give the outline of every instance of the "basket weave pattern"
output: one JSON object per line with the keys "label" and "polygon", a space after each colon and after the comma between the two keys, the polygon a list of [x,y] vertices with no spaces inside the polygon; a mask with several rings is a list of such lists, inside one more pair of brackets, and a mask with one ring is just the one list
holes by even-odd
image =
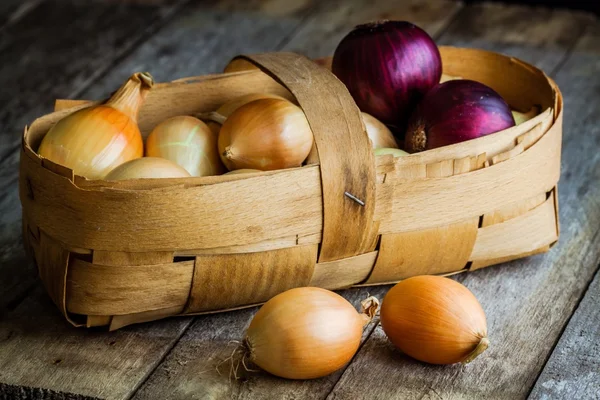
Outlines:
{"label": "basket weave pattern", "polygon": [[112,330],[133,323],[177,315],[220,311],[258,304],[287,289],[306,285],[334,289],[394,282],[419,274],[448,274],[471,270],[546,251],[559,239],[557,184],[559,178],[562,126],[562,98],[556,85],[542,72],[523,62],[486,51],[441,47],[445,74],[477,80],[497,90],[514,109],[527,110],[537,104],[542,114],[516,127],[471,141],[404,157],[374,156],[358,110],[347,90],[328,70],[297,54],[271,53],[244,57],[268,73],[252,71],[192,78],[157,85],[149,95],[140,113],[140,127],[145,136],[160,121],[173,116],[214,110],[225,101],[252,92],[269,92],[295,100],[303,108],[315,136],[315,145],[305,167],[277,171],[212,177],[110,182],[85,180],[71,171],[38,156],[34,151],[49,127],[64,116],[90,103],[74,101],[57,102],[57,111],[39,119],[25,130],[21,156],[20,193],[23,210],[23,235],[26,248],[34,258],[47,291],[67,319],[77,326],[108,325]]}

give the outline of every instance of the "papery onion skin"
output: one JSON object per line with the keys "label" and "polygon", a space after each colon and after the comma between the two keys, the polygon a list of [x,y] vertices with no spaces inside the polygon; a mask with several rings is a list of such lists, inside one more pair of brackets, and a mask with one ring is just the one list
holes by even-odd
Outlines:
{"label": "papery onion skin", "polygon": [[217,147],[217,136],[205,123],[198,119],[190,116],[176,116],[163,121],[152,130],[146,141],[146,156],[166,158],[178,164],[187,170],[191,176],[204,176],[219,175],[225,172],[227,168],[222,164]]}
{"label": "papery onion skin", "polygon": [[223,162],[229,170],[242,169],[274,170],[301,166],[312,149],[313,141],[313,135],[305,115],[301,108],[286,100],[276,99],[259,99],[244,105],[231,114],[220,129],[218,141],[219,151]]}
{"label": "papery onion skin", "polygon": [[[42,141],[38,150],[39,155],[52,161],[57,164],[67,167],[73,170],[75,174],[91,179],[101,179],[115,167],[127,161],[143,156],[143,141],[139,129],[133,124],[128,116],[108,106],[99,106],[80,110],[57,122],[46,135]],[[94,132],[102,133],[96,135]]]}
{"label": "papery onion skin", "polygon": [[398,148],[398,146],[394,136],[387,126],[369,114],[364,112],[361,113],[365,127],[373,148],[375,149],[382,148]]}
{"label": "papery onion skin", "polygon": [[461,284],[448,278],[436,276],[417,276],[404,280],[397,284],[388,292],[383,301],[380,314],[382,328],[392,343],[406,354],[418,360],[433,364],[451,364],[461,362],[469,362],[487,348],[489,342],[487,338],[487,326],[485,314],[480,304],[472,293]]}
{"label": "papery onion skin", "polygon": [[402,21],[383,21],[356,26],[340,43],[333,54],[332,72],[345,84],[361,111],[367,112],[387,125],[391,127],[397,137],[401,140],[409,116],[417,103],[427,91],[439,82],[442,74],[442,63],[440,53],[433,39],[423,30],[410,22]]}
{"label": "papery onion skin", "polygon": [[437,148],[473,139],[500,131],[515,126],[515,122],[509,106],[501,96],[491,88],[481,83],[470,80],[460,79],[443,82],[430,90],[420,103],[410,119],[405,138],[405,149],[411,153]]}
{"label": "papery onion skin", "polygon": [[127,161],[141,157],[143,153],[143,140],[137,124],[138,112],[154,82],[151,75],[147,73],[135,73],[103,104],[88,107],[77,111],[59,120],[48,132],[44,137],[38,149],[39,155],[55,163],[71,169],[75,174],[91,179],[102,179],[109,172],[117,166]]}
{"label": "papery onion skin", "polygon": [[285,100],[283,97],[269,93],[252,93],[234,98],[224,103],[214,112],[203,113],[199,115],[201,119],[207,120],[207,124],[214,133],[218,135],[220,128],[223,123],[235,110],[244,105],[256,100],[269,98]]}
{"label": "papery onion skin", "polygon": [[120,165],[113,170],[106,176],[105,180],[111,181],[135,179],[158,178],[181,178],[190,177],[190,174],[181,166],[169,160],[158,157],[143,157],[132,160]]}
{"label": "papery onion skin", "polygon": [[274,297],[262,306],[253,319],[247,331],[245,341],[249,351],[250,361],[271,374],[290,379],[310,379],[326,376],[339,369],[351,360],[360,344],[365,318],[349,302],[339,295],[328,290],[314,287],[303,287],[289,290]]}

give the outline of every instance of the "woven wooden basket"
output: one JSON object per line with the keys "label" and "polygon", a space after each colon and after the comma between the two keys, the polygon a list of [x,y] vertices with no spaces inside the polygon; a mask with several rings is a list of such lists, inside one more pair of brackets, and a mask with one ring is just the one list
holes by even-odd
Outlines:
{"label": "woven wooden basket", "polygon": [[108,326],[112,330],[133,323],[173,316],[222,311],[258,304],[287,289],[306,285],[335,289],[394,282],[419,274],[454,274],[546,251],[558,240],[557,184],[560,170],[562,122],[562,99],[556,84],[541,71],[521,61],[487,51],[441,47],[444,73],[484,82],[499,92],[514,109],[525,111],[536,105],[543,111],[535,118],[510,129],[463,143],[403,157],[374,156],[357,108],[344,85],[328,71],[305,57],[285,52],[246,56],[266,73],[257,70],[184,79],[154,86],[140,113],[140,127],[145,136],[159,122],[171,116],[211,111],[232,98],[254,92],[270,92],[298,101],[313,130],[316,146],[304,167],[267,172],[183,179],[154,179],[116,182],[90,181],[37,155],[35,149],[53,123],[90,102],[57,101],[57,111],[36,120],[24,132],[20,169],[20,196],[23,209],[23,232],[25,246],[36,262],[48,293],[67,319],[76,326]]}

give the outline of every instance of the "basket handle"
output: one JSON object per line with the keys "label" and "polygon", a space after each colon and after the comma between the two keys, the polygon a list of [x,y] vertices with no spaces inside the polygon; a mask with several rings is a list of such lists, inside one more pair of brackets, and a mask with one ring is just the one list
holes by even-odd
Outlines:
{"label": "basket handle", "polygon": [[305,56],[293,53],[279,52],[237,56],[233,59],[243,59],[254,64],[285,87],[295,96],[298,103],[303,110],[313,132],[320,166],[323,201],[323,232],[318,262],[324,262],[345,258],[372,251],[376,244],[377,229],[373,221],[376,200],[375,191],[376,184],[375,159],[361,116],[360,111],[344,84],[329,71]]}

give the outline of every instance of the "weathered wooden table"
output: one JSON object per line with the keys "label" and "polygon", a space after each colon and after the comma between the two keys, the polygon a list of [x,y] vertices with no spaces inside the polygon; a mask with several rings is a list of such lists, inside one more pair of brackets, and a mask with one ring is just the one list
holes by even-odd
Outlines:
{"label": "weathered wooden table", "polygon": [[[449,0],[360,0],[336,1],[286,0],[242,1],[130,0],[78,1],[2,0],[0,9],[0,181],[3,189],[0,195],[0,398],[70,399],[91,398],[179,399],[184,398],[314,399],[319,398],[356,399],[469,398],[600,399],[600,147],[600,22],[593,16],[577,12],[489,4],[468,6]],[[564,94],[566,106],[560,198],[561,239],[550,253],[454,277],[473,291],[487,312],[491,348],[471,365],[438,367],[415,362],[391,347],[379,326],[371,326],[364,334],[362,347],[348,367],[326,378],[308,381],[287,381],[263,374],[249,374],[237,381],[217,372],[214,366],[229,355],[257,309],[192,318],[177,318],[125,328],[112,333],[71,328],[61,317],[41,287],[34,266],[26,259],[21,244],[21,226],[17,184],[18,151],[23,126],[52,108],[54,98],[103,98],[134,71],[149,70],[161,81],[219,71],[236,54],[286,49],[314,57],[330,55],[341,37],[357,23],[380,18],[407,19],[423,27],[441,44],[484,48],[513,55],[541,67],[557,81]],[[347,290],[342,294],[355,304],[368,293],[382,297],[389,287]]]}

